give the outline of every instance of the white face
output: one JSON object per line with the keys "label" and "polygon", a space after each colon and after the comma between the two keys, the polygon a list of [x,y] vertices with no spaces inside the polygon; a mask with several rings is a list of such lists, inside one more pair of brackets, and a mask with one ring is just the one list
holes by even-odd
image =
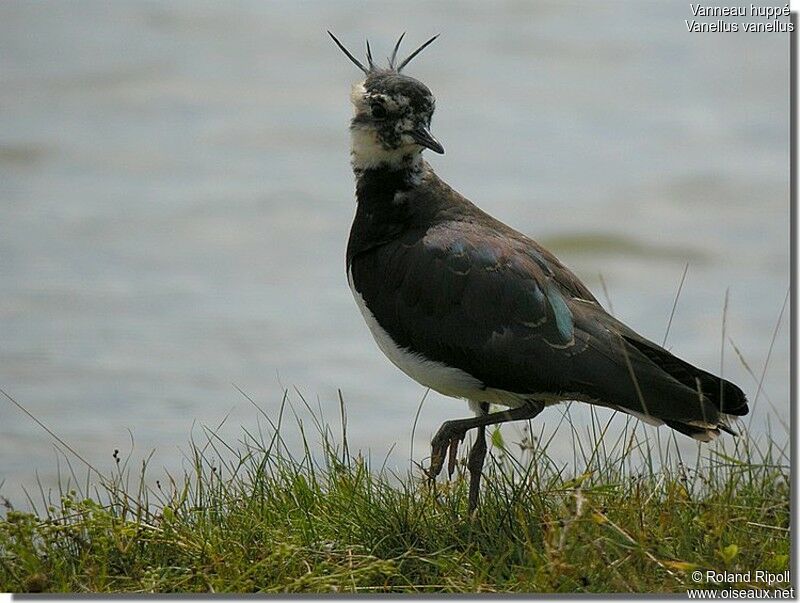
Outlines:
{"label": "white face", "polygon": [[351,93],[351,102],[354,108],[354,115],[351,126],[353,163],[356,168],[368,169],[383,164],[393,167],[418,161],[422,149],[426,147],[433,148],[440,147],[427,131],[433,109],[433,97],[429,94],[416,94],[416,105],[399,89],[383,88],[373,85],[369,90],[364,81],[353,86]]}
{"label": "white face", "polygon": [[[406,156],[420,153],[422,149],[408,133],[413,129],[414,124],[408,113],[408,99],[399,96],[393,97],[383,94],[368,93],[363,82],[353,85],[350,100],[354,108],[354,119],[351,126],[352,150],[354,166],[366,169],[382,164],[393,166],[401,164]],[[390,115],[398,115],[396,119],[389,118]],[[382,111],[387,112],[385,118]]]}

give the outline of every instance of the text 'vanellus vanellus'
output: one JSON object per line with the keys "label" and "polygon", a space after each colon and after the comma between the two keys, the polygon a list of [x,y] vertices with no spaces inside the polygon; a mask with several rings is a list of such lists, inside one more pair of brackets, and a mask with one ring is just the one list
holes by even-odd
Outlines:
{"label": "text 'vanellus vanellus'", "polygon": [[[478,416],[444,423],[432,441],[430,478],[440,474],[449,448],[449,471],[452,476],[458,444],[470,428],[479,430],[467,463],[470,474],[469,507],[476,508],[482,466],[486,455],[485,428],[489,425],[535,417],[547,406],[571,399],[620,410],[652,424],[665,425],[700,441],[711,441],[723,431],[736,435],[727,424],[730,418],[748,413],[746,396],[736,385],[681,360],[609,315],[583,283],[549,252],[534,241],[487,214],[442,181],[422,158],[422,150],[445,151],[429,130],[435,102],[431,91],[421,82],[400,72],[433,38],[397,64],[398,39],[387,69],[374,65],[368,42],[366,67],[328,32],[342,51],[365,73],[366,79],[352,87],[351,100],[356,112],[351,122],[353,172],[356,177],[357,208],[345,255],[349,284],[370,331],[384,354],[407,375],[444,395],[466,399]],[[510,410],[489,413],[490,404],[505,406]]]}

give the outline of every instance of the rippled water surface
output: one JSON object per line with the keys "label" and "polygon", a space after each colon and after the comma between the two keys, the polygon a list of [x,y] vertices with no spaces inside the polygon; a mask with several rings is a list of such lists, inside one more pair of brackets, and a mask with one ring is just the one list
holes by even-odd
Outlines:
{"label": "rippled water surface", "polygon": [[[382,458],[395,442],[394,463],[407,466],[413,417],[424,390],[393,367],[376,349],[345,284],[343,255],[354,204],[348,157],[349,88],[359,74],[323,33],[330,28],[357,50],[368,32],[380,57],[404,29],[410,46],[439,31],[443,36],[408,68],[438,95],[434,131],[448,152],[429,159],[440,175],[483,208],[550,247],[604,300],[601,273],[615,314],[644,334],[661,342],[685,263],[690,265],[666,345],[693,362],[731,377],[754,398],[757,386],[729,344],[720,355],[724,297],[728,290],[727,334],[760,378],[788,285],[788,37],[778,34],[688,34],[683,20],[691,17],[688,3],[510,3],[200,2],[10,2],[0,7],[0,385],[92,462],[108,468],[114,448],[128,452],[133,433],[135,459],[155,449],[153,468],[180,468],[191,430],[227,419],[220,433],[231,441],[256,423],[257,412],[231,385],[237,385],[273,413],[285,387],[301,407],[295,388],[333,420],[338,416],[337,389],[341,389],[348,408],[350,445]],[[56,451],[49,436],[11,405],[0,403],[0,493],[23,505],[22,487],[35,489],[35,470],[47,488],[54,484]],[[752,429],[785,441],[788,416],[788,329],[783,318],[752,420]],[[422,461],[427,440],[442,420],[467,415],[466,405],[431,393],[421,411],[413,454]],[[552,453],[572,458],[569,437],[554,441]],[[550,408],[538,422],[553,426],[561,412]],[[589,415],[574,407],[571,416],[580,426]]]}

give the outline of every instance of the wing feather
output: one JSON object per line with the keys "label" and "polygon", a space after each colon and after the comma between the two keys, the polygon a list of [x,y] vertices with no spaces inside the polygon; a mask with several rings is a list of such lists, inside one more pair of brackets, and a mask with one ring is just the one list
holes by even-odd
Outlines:
{"label": "wing feather", "polygon": [[721,407],[702,390],[692,387],[686,375],[698,375],[707,381],[717,378],[681,361],[608,315],[580,280],[545,250],[523,235],[468,221],[448,221],[422,231],[407,231],[402,238],[354,256],[351,266],[354,284],[381,325],[398,345],[467,372],[488,387],[529,395],[561,393],[683,424],[691,421],[716,424]]}

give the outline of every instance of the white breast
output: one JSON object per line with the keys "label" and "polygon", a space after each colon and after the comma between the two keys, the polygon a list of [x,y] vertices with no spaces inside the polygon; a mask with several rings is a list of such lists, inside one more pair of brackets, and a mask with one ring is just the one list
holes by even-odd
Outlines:
{"label": "white breast", "polygon": [[352,271],[348,271],[348,281],[357,304],[378,346],[391,362],[413,379],[421,384],[447,396],[484,401],[487,397],[481,381],[458,368],[448,366],[443,363],[425,358],[420,354],[398,346],[386,330],[382,328],[372,313],[367,307],[362,297],[353,284]]}

